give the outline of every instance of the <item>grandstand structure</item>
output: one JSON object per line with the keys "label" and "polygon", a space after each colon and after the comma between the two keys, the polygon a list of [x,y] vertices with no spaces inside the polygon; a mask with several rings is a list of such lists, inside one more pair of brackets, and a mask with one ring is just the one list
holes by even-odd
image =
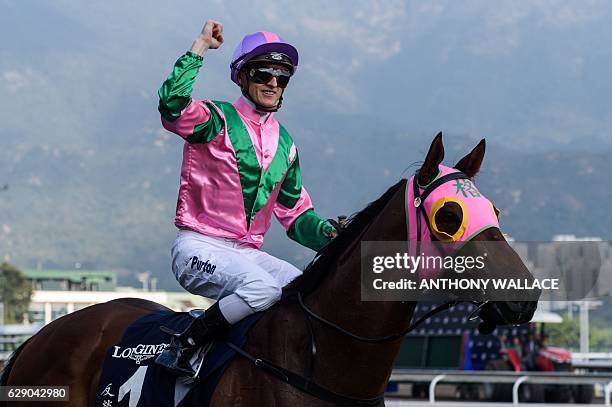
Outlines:
{"label": "grandstand structure", "polygon": [[46,324],[62,316],[94,304],[101,303],[124,297],[139,298],[156,302],[166,306],[176,311],[186,311],[196,308],[207,308],[211,302],[205,298],[185,292],[174,292],[152,289],[150,284],[145,284],[144,288],[122,287],[117,285],[117,273],[110,271],[80,270],[33,270],[27,269],[23,271],[33,288],[33,293],[26,322],[32,324]]}

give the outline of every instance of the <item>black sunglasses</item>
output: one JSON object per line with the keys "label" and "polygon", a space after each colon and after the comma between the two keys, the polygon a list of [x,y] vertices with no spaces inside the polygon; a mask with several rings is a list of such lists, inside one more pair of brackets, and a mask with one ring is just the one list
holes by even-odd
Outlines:
{"label": "black sunglasses", "polygon": [[260,84],[265,84],[269,82],[273,78],[271,77],[276,77],[278,86],[284,88],[288,85],[291,75],[289,71],[282,69],[269,68],[263,67],[258,68],[254,68],[250,69],[249,74],[250,79],[254,82]]}

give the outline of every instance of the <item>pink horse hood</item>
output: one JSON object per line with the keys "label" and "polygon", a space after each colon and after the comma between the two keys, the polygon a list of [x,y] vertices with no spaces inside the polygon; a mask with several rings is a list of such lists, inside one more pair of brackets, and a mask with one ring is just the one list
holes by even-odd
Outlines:
{"label": "pink horse hood", "polygon": [[[463,223],[453,241],[458,242],[468,241],[481,231],[491,227],[499,227],[499,222],[491,202],[481,194],[471,179],[460,179],[449,181],[441,185],[430,194],[422,204],[431,222],[434,212],[447,202],[455,202],[460,205],[463,211]],[[408,197],[407,202],[407,209],[410,227],[409,236],[409,241],[417,241],[416,221],[417,209],[414,204],[413,184],[416,178],[412,177],[407,188]],[[431,241],[431,236],[425,220],[420,213],[422,223],[420,241]],[[439,165],[440,172],[437,178],[448,174],[460,172],[456,169]],[[425,188],[420,188],[421,193]]]}

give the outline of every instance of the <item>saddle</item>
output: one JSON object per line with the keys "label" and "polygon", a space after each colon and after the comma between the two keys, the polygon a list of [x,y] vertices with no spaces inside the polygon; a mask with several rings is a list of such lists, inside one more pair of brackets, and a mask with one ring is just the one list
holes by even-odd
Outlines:
{"label": "saddle", "polygon": [[188,379],[179,378],[153,362],[169,343],[171,334],[160,330],[160,326],[168,327],[167,331],[183,331],[194,318],[187,313],[155,312],[139,318],[125,332],[120,342],[112,346],[107,352],[100,377],[95,405],[101,407],[176,407],[207,406],[218,383],[226,368],[237,353],[230,345],[240,348],[244,345],[248,332],[264,313],[257,313],[244,319],[216,338],[203,346],[190,359],[197,376]]}

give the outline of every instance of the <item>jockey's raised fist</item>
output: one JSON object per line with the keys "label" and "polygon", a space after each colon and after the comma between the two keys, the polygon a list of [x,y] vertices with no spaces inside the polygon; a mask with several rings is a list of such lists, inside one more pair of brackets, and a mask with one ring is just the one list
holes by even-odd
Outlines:
{"label": "jockey's raised fist", "polygon": [[200,37],[208,47],[208,48],[215,49],[219,48],[224,41],[223,36],[223,24],[217,21],[213,20],[208,20],[205,24],[201,32]]}

